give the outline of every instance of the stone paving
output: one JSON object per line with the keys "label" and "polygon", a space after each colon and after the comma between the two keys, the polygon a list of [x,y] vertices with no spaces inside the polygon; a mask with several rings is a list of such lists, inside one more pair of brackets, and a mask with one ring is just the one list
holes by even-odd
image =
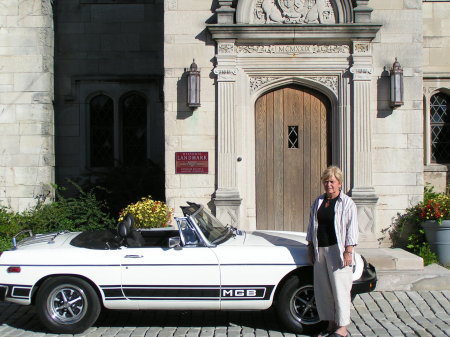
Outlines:
{"label": "stone paving", "polygon": [[[273,311],[253,312],[185,311],[117,311],[105,310],[95,325],[84,333],[75,336],[98,337],[236,337],[294,337],[294,334],[284,331],[280,326]],[[352,311],[352,323],[349,328],[349,336],[353,337],[418,336],[422,337],[429,336],[435,337],[450,336],[450,290],[442,291],[409,291],[375,292],[359,295],[354,299]],[[49,337],[58,335],[47,333],[38,320],[33,307],[26,307],[8,303],[0,302],[0,337]]]}

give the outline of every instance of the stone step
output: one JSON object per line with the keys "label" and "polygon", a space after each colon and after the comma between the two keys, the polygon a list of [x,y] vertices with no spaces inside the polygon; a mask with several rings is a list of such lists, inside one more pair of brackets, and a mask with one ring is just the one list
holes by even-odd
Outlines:
{"label": "stone step", "polygon": [[386,271],[415,270],[420,271],[424,269],[423,259],[418,256],[399,248],[358,248],[357,251],[366,258],[367,261],[376,267],[376,269],[382,271]]}
{"label": "stone step", "polygon": [[450,270],[439,265],[434,264],[424,267],[422,258],[399,248],[389,249],[391,248],[360,248],[356,250],[367,259],[368,262],[374,265],[377,271],[378,281],[376,291],[386,291],[409,290],[417,291],[424,290],[450,290]]}

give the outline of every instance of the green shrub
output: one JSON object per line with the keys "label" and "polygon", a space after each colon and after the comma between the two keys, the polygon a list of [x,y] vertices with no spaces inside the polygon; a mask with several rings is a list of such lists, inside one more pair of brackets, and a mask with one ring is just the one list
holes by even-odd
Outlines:
{"label": "green shrub", "polygon": [[434,191],[432,186],[425,186],[424,191],[424,200],[416,205],[405,210],[405,214],[398,214],[397,218],[395,219],[393,228],[390,232],[390,236],[392,241],[393,247],[403,248],[423,258],[425,266],[434,263],[438,263],[438,259],[436,254],[432,252],[430,244],[426,240],[425,233],[420,224],[424,218],[422,214],[424,205],[426,206],[435,200],[449,197],[444,194],[434,192]]}
{"label": "green shrub", "polygon": [[59,192],[59,188],[56,188],[56,201],[51,202],[47,202],[46,197],[40,198],[36,206],[21,213],[16,213],[4,208],[0,208],[0,249],[10,248],[9,242],[13,236],[22,230],[27,229],[31,229],[33,233],[46,233],[63,230],[78,231],[91,230],[109,228],[113,227],[115,223],[114,219],[109,215],[105,202],[97,200],[93,190],[87,192],[83,191],[80,187],[73,183],[79,192],[77,197],[64,198]]}

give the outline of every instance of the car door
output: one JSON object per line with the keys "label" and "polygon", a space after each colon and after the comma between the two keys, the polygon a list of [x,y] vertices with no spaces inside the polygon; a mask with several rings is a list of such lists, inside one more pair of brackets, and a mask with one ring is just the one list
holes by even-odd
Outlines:
{"label": "car door", "polygon": [[232,309],[240,309],[244,310],[253,309],[266,309],[271,306],[275,289],[282,278],[296,268],[296,264],[292,259],[288,250],[281,247],[273,247],[261,246],[249,247],[230,245],[219,245],[213,249],[220,262],[221,270],[221,309],[225,310]]}
{"label": "car door", "polygon": [[[186,243],[172,248],[166,247],[153,247],[123,248],[121,252],[122,288],[124,294],[127,299],[136,303],[140,309],[220,309],[220,273],[217,259],[211,248]],[[187,221],[182,219],[176,221]]]}

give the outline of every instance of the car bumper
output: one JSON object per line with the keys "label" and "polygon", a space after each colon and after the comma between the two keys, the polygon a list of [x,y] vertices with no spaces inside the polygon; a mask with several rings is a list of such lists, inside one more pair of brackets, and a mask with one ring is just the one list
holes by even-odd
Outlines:
{"label": "car bumper", "polygon": [[359,279],[354,281],[351,292],[352,296],[362,293],[366,293],[375,290],[377,282],[377,276],[376,271],[374,266],[368,263],[364,259],[365,266],[362,274]]}

